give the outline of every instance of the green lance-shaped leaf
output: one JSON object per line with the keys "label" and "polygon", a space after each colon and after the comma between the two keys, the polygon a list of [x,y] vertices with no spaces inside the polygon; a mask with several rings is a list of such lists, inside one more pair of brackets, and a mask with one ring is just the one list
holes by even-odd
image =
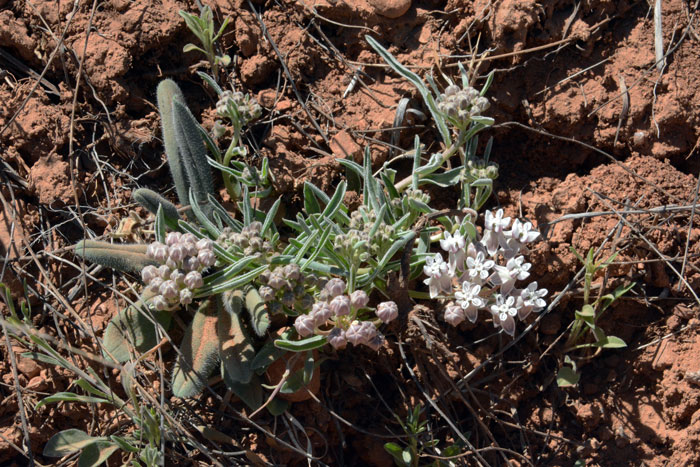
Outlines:
{"label": "green lance-shaped leaf", "polygon": [[219,316],[215,300],[205,300],[197,311],[192,321],[186,330],[180,349],[181,354],[178,358],[174,367],[172,385],[173,394],[178,397],[185,398],[194,396],[201,392],[206,384],[208,377],[219,361],[219,344],[217,336],[217,325]]}
{"label": "green lance-shaped leaf", "polygon": [[264,336],[270,324],[270,318],[266,307],[258,291],[255,287],[249,287],[246,293],[246,308],[250,316],[253,330],[258,337]]}
{"label": "green lance-shaped leaf", "polygon": [[106,441],[98,441],[87,446],[83,450],[78,460],[78,467],[96,467],[102,465],[114,452],[118,450],[120,446],[111,440]]}
{"label": "green lance-shaped leaf", "polygon": [[243,306],[243,295],[241,290],[226,291],[223,295],[223,306],[219,313],[219,321],[217,330],[224,381],[228,384],[239,383],[245,384],[250,382],[253,375],[251,363],[255,356],[255,350],[242,325],[241,318],[241,313]]}
{"label": "green lance-shaped leaf", "polygon": [[93,437],[81,430],[77,429],[67,429],[55,434],[46,444],[43,451],[44,456],[51,457],[61,457],[83,449],[93,443],[106,440],[104,437]]}
{"label": "green lance-shaped leaf", "polygon": [[108,242],[91,240],[83,240],[76,244],[75,249],[76,254],[88,261],[124,272],[132,272],[139,273],[146,265],[154,265],[157,263],[146,256],[147,245],[143,244],[113,244]]}
{"label": "green lance-shaped leaf", "polygon": [[157,99],[161,122],[164,146],[168,162],[180,203],[180,204],[185,205],[189,204],[189,187],[185,167],[179,152],[173,113],[173,100],[177,98],[184,103],[184,96],[175,82],[167,78],[159,84],[157,90]]}
{"label": "green lance-shaped leaf", "polygon": [[[207,159],[205,145],[199,130],[199,125],[183,101],[176,98],[173,102],[172,110],[179,152],[189,184],[197,199],[204,202],[209,194],[214,195],[213,177]],[[205,204],[202,208],[208,216],[211,215],[211,207]],[[190,199],[188,192],[185,199]]]}
{"label": "green lance-shaped leaf", "polygon": [[158,211],[158,207],[161,206],[167,221],[176,225],[180,217],[175,205],[154,191],[147,188],[139,188],[133,192],[132,197],[137,203],[146,209],[152,214],[156,215]]}
{"label": "green lance-shaped leaf", "polygon": [[132,357],[134,350],[140,353],[146,352],[158,344],[158,337],[154,321],[159,323],[164,329],[168,330],[171,320],[171,313],[167,311],[152,312],[145,306],[145,302],[152,294],[145,294],[138,302],[121,311],[111,320],[106,329],[103,338],[104,353],[106,357],[110,356],[120,363],[127,361]]}

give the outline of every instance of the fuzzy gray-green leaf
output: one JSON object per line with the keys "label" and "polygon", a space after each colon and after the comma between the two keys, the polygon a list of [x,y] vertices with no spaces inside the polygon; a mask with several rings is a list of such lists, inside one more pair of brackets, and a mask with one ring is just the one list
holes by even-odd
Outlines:
{"label": "fuzzy gray-green leaf", "polygon": [[75,253],[86,260],[101,265],[124,272],[132,272],[139,273],[147,265],[156,264],[155,260],[149,259],[146,255],[147,244],[113,244],[108,242],[91,240],[83,240],[76,244],[75,249]]}
{"label": "fuzzy gray-green leaf", "polygon": [[223,293],[224,306],[219,312],[219,321],[217,330],[224,380],[227,384],[234,382],[246,384],[250,382],[253,374],[251,363],[255,356],[255,350],[242,325],[240,314],[243,306],[243,297],[240,289]]}
{"label": "fuzzy gray-green leaf", "polygon": [[159,342],[154,321],[160,323],[163,328],[167,330],[170,324],[171,316],[170,312],[164,311],[157,312],[153,314],[146,308],[143,299],[121,311],[111,320],[106,329],[103,338],[103,344],[105,356],[113,358],[119,363],[127,361],[132,357],[132,349],[138,352],[143,353],[154,347]]}
{"label": "fuzzy gray-green leaf", "polygon": [[132,197],[136,202],[153,214],[157,214],[158,207],[162,205],[163,212],[169,224],[172,223],[176,226],[177,222],[180,218],[179,214],[175,205],[154,191],[147,188],[139,188],[133,192]]}
{"label": "fuzzy gray-green leaf", "polygon": [[[189,186],[195,194],[197,200],[207,200],[207,194],[214,194],[213,178],[206,155],[205,145],[199,131],[199,126],[184,102],[174,98],[172,106],[173,120],[180,157],[186,173]],[[211,212],[211,207],[203,207],[203,209],[208,216]],[[189,192],[182,194],[189,203]]]}
{"label": "fuzzy gray-green leaf", "polygon": [[173,371],[172,389],[175,396],[185,398],[194,396],[201,392],[205,385],[209,376],[219,361],[219,349],[217,333],[217,324],[219,318],[214,300],[206,300],[198,309],[192,321],[186,330],[180,349],[181,354],[178,358]]}
{"label": "fuzzy gray-green leaf", "polygon": [[157,99],[161,122],[164,146],[167,157],[170,170],[181,205],[187,205],[189,189],[185,168],[179,152],[173,113],[173,100],[178,99],[184,103],[184,96],[175,82],[167,78],[159,84],[157,90]]}

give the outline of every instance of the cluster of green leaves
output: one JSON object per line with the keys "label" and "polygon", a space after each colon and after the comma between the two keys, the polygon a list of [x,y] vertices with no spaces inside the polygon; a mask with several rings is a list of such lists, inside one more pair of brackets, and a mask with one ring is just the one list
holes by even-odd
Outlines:
{"label": "cluster of green leaves", "polygon": [[[610,266],[620,252],[616,252],[604,260],[595,261],[595,251],[592,247],[584,258],[572,248],[572,251],[584,265],[584,290],[583,305],[580,310],[575,311],[575,317],[570,329],[569,335],[564,347],[564,364],[557,373],[557,384],[561,387],[573,386],[579,383],[580,377],[575,360],[568,355],[571,352],[578,352],[583,351],[589,353],[583,357],[588,359],[598,354],[604,349],[626,348],[626,343],[619,337],[606,335],[604,329],[597,324],[604,312],[618,299],[634,287],[635,283],[619,286],[611,294],[599,295],[591,304],[590,295],[593,280],[596,274]],[[590,355],[591,350],[595,353]]]}
{"label": "cluster of green leaves", "polygon": [[[394,442],[388,442],[384,444],[384,448],[392,457],[396,465],[400,467],[419,467],[422,455],[426,450],[431,449],[436,452],[442,457],[448,457],[457,456],[461,450],[459,445],[454,444],[441,451],[437,451],[438,440],[429,436],[428,423],[428,419],[424,415],[424,410],[421,405],[416,405],[412,410],[408,412],[405,420],[402,420],[397,414],[395,417],[402,428],[407,439],[403,448],[398,444]],[[437,467],[446,467],[454,465],[452,462],[441,460],[436,460],[422,465]]]}
{"label": "cluster of green leaves", "polygon": [[229,55],[217,55],[216,48],[216,41],[220,39],[230,21],[230,17],[227,17],[217,31],[214,24],[213,12],[209,6],[205,6],[201,10],[200,15],[196,16],[182,10],[178,12],[184,19],[191,32],[196,36],[200,43],[201,47],[195,45],[191,43],[186,44],[183,48],[183,52],[197,51],[203,53],[206,57],[211,67],[214,76],[218,81],[220,66],[226,67],[231,63],[231,59]]}
{"label": "cluster of green leaves", "polygon": [[0,282],[0,289],[9,310],[9,315],[6,320],[2,320],[3,327],[9,330],[15,340],[23,347],[36,350],[23,353],[22,357],[36,360],[53,367],[60,367],[76,375],[76,380],[72,382],[73,390],[59,392],[46,397],[35,406],[36,411],[47,404],[58,403],[73,403],[104,404],[114,406],[131,419],[136,429],[127,435],[91,436],[83,430],[73,428],[59,432],[46,443],[43,454],[48,457],[62,457],[80,452],[77,465],[81,467],[89,467],[101,465],[115,452],[120,449],[128,454],[130,465],[136,467],[141,466],[154,467],[162,465],[162,445],[161,418],[154,409],[143,402],[135,388],[133,378],[128,371],[130,367],[126,366],[122,374],[122,382],[129,397],[129,403],[117,396],[107,383],[92,368],[82,369],[71,359],[66,358],[44,337],[35,328],[31,319],[32,314],[28,301],[22,301],[20,308],[21,314],[17,313],[9,288]]}

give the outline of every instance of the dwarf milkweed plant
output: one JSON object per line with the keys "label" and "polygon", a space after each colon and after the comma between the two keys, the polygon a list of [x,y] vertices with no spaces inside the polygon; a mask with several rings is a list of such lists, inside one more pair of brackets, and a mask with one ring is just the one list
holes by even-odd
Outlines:
{"label": "dwarf milkweed plant", "polygon": [[[375,351],[384,346],[386,327],[402,313],[390,292],[390,276],[400,274],[407,286],[422,286],[421,277],[429,292],[408,291],[415,297],[438,299],[445,303],[444,320],[455,326],[465,319],[476,321],[479,310],[486,310],[496,326],[513,336],[516,320],[543,308],[546,291],[533,282],[523,286],[518,283],[528,278],[530,265],[524,260],[528,245],[540,236],[529,223],[504,217],[503,211],[486,211],[483,230],[477,231],[478,212],[489,197],[499,168],[489,161],[491,140],[480,158],[477,134],[494,122],[483,114],[490,104],[485,96],[493,74],[479,92],[470,85],[467,73],[462,66],[460,85],[445,77],[447,85],[442,93],[433,79],[428,78],[429,86],[417,75],[405,68],[370,36],[367,41],[392,68],[415,85],[428,108],[440,136],[438,151],[429,155],[417,135],[408,154],[413,160],[412,173],[401,180],[389,163],[374,172],[368,147],[361,164],[349,159],[339,159],[349,178],[360,181],[361,206],[351,211],[343,202],[349,186],[342,180],[329,195],[308,181],[303,185],[303,209],[291,218],[277,220],[282,200],[274,198],[273,175],[265,158],[258,169],[244,162],[247,149],[240,138],[245,126],[261,115],[262,109],[249,94],[222,89],[210,75],[198,73],[218,95],[217,113],[221,118],[211,134],[201,127],[188,108],[183,94],[173,80],[160,82],[157,94],[165,150],[180,207],[147,188],[137,189],[132,197],[155,216],[153,241],[148,244],[125,245],[86,240],[76,245],[76,253],[89,261],[139,275],[143,285],[139,299],[114,317],[102,337],[105,356],[124,363],[157,346],[174,320],[187,323],[172,372],[172,393],[180,397],[191,397],[202,391],[212,373],[218,372],[228,388],[252,408],[261,408],[264,398],[262,376],[269,365],[288,351],[304,353],[313,366],[312,350],[329,345],[329,350],[348,351],[361,346]],[[426,187],[460,191],[458,207],[442,211],[435,210]],[[235,209],[231,212],[215,199],[212,167],[220,172]],[[291,378],[275,391],[295,392],[306,378]],[[226,133],[231,137],[225,150],[218,148]],[[432,250],[439,245],[447,257]]]}

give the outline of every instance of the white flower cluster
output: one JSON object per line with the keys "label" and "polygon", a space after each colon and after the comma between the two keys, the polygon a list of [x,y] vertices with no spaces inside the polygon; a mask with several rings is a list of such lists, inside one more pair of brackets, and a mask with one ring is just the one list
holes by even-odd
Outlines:
{"label": "white flower cluster", "polygon": [[146,255],[162,264],[158,267],[151,265],[145,267],[140,276],[150,292],[157,294],[150,299],[157,311],[164,310],[191,303],[193,299],[193,291],[203,285],[202,271],[215,264],[216,258],[213,248],[213,242],[207,238],[199,240],[191,233],[182,234],[178,232],[172,232],[167,235],[165,244],[158,242],[151,243],[148,247]]}
{"label": "white flower cluster", "polygon": [[515,331],[515,318],[523,320],[532,312],[541,310],[546,304],[543,298],[549,292],[545,289],[538,289],[537,282],[532,282],[522,289],[516,288],[516,282],[528,279],[531,266],[521,254],[527,252],[526,244],[538,239],[539,235],[530,222],[522,222],[517,219],[511,224],[511,219],[504,216],[503,209],[493,212],[485,210],[485,225],[481,240],[470,242],[462,234],[445,232],[440,242],[441,248],[449,254],[446,262],[439,252],[427,259],[423,271],[428,278],[423,282],[428,285],[431,298],[439,297],[448,300],[445,311],[445,320],[455,326],[467,319],[474,323],[477,319],[479,309],[491,311],[495,327],[499,326],[512,337]]}
{"label": "white flower cluster", "polygon": [[[384,337],[377,329],[375,323],[370,320],[358,320],[358,311],[366,307],[369,302],[369,296],[362,290],[356,290],[349,295],[345,295],[346,285],[342,279],[335,278],[328,281],[322,291],[322,295],[327,299],[316,302],[308,314],[299,315],[296,319],[294,325],[297,332],[301,337],[307,337],[313,334],[325,334],[331,346],[337,349],[345,348],[349,342],[355,346],[363,344],[376,351],[384,344]],[[388,323],[398,317],[398,306],[392,301],[380,303],[375,310],[376,317],[384,323]],[[334,327],[329,331],[324,331],[319,329],[330,324]]]}

